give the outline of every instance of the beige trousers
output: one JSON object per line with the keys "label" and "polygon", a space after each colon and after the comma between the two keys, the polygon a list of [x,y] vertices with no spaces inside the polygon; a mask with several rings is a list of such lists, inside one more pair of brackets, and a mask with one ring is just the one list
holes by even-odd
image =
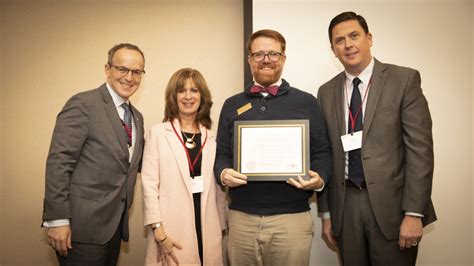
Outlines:
{"label": "beige trousers", "polygon": [[309,211],[300,213],[265,216],[253,215],[237,211],[230,210],[228,214],[229,232],[229,236],[227,245],[229,262],[230,266],[254,265],[279,266],[277,265],[288,266],[309,265],[310,252],[313,233],[313,221]]}

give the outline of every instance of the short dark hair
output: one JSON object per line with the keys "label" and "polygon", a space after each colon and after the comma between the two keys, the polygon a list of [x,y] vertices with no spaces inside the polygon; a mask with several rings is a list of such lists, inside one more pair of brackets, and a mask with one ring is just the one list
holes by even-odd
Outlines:
{"label": "short dark hair", "polygon": [[328,31],[330,44],[331,42],[332,44],[332,31],[335,26],[343,22],[351,20],[356,20],[363,29],[366,34],[370,32],[369,31],[367,23],[365,19],[361,15],[354,13],[356,12],[348,11],[350,12],[345,12],[341,13],[332,19],[329,25]]}
{"label": "short dark hair", "polygon": [[114,56],[117,51],[123,48],[127,49],[132,50],[138,51],[141,55],[143,59],[143,63],[145,64],[145,59],[144,54],[140,49],[139,47],[133,44],[127,43],[120,43],[122,44],[118,44],[111,48],[108,52],[108,59],[107,63],[108,65],[112,65],[112,60]]}
{"label": "short dark hair", "polygon": [[179,119],[179,109],[177,101],[177,94],[179,90],[183,88],[188,80],[192,80],[199,91],[201,96],[201,100],[196,117],[196,121],[208,129],[210,129],[212,125],[212,121],[210,115],[210,111],[213,103],[211,93],[203,76],[198,70],[190,68],[183,68],[174,73],[168,83],[165,92],[165,110],[163,122],[172,121],[175,119]]}
{"label": "short dark hair", "polygon": [[252,53],[251,48],[253,42],[256,38],[263,37],[270,38],[275,40],[281,44],[282,51],[280,51],[284,54],[285,53],[286,45],[286,41],[284,37],[278,32],[274,30],[268,29],[264,29],[253,33],[249,38],[247,44],[247,48],[250,55],[251,51]]}

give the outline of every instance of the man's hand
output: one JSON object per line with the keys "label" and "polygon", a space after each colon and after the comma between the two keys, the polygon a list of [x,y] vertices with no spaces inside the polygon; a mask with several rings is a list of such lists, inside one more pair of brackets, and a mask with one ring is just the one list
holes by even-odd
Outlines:
{"label": "man's hand", "polygon": [[230,187],[235,187],[247,184],[247,176],[236,171],[230,168],[226,168],[222,171],[221,176],[221,181],[223,185]]}
{"label": "man's hand", "polygon": [[70,224],[65,226],[53,227],[49,227],[47,232],[48,240],[48,244],[52,246],[52,248],[56,250],[61,256],[66,257],[68,252],[69,251],[67,250],[72,248],[71,241],[71,233]]}
{"label": "man's hand", "polygon": [[337,251],[338,248],[336,239],[335,239],[333,235],[332,228],[331,220],[322,218],[321,220],[322,222],[322,232],[321,236],[322,238],[326,243],[329,248],[334,251]]}
{"label": "man's hand", "polygon": [[321,177],[316,172],[309,170],[308,173],[310,177],[310,179],[309,180],[305,180],[299,176],[298,175],[297,179],[291,178],[286,182],[300,189],[308,190],[312,190],[319,189],[323,186],[324,183]]}
{"label": "man's hand", "polygon": [[409,216],[405,216],[400,226],[399,242],[400,250],[404,250],[405,248],[409,248],[417,246],[421,240],[423,232],[423,227],[421,217]]}

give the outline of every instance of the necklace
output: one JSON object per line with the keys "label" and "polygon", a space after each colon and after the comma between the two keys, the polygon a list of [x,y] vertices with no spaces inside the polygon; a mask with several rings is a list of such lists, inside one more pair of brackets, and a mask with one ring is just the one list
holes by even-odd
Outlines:
{"label": "necklace", "polygon": [[196,142],[195,144],[194,138],[196,134],[195,132],[192,136],[193,137],[188,137],[186,133],[182,131],[182,132],[184,135],[186,139],[185,146],[189,149],[194,149],[196,146]]}

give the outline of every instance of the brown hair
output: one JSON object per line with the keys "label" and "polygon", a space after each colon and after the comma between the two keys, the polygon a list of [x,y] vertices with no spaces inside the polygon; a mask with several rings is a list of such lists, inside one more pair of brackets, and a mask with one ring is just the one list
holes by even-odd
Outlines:
{"label": "brown hair", "polygon": [[328,30],[329,40],[332,46],[332,31],[334,27],[343,22],[351,20],[356,20],[363,29],[366,34],[369,32],[368,24],[367,23],[365,19],[365,18],[360,15],[355,13],[356,12],[348,11],[350,12],[345,12],[341,13],[332,19],[329,25]]}
{"label": "brown hair", "polygon": [[286,43],[285,39],[279,32],[269,29],[264,29],[253,33],[249,38],[247,42],[247,48],[250,55],[251,53],[251,47],[253,42],[256,38],[263,37],[273,39],[280,43],[281,45],[282,51],[281,51],[284,55],[286,47]]}
{"label": "brown hair", "polygon": [[118,44],[111,48],[108,52],[108,59],[107,64],[111,66],[112,64],[112,60],[116,52],[121,49],[126,48],[124,49],[134,50],[138,52],[139,52],[143,59],[143,63],[145,64],[145,60],[144,53],[141,51],[139,47],[133,44],[127,43],[120,43],[122,44]]}
{"label": "brown hair", "polygon": [[165,109],[163,122],[179,119],[179,108],[177,102],[177,92],[184,87],[188,80],[192,80],[199,91],[201,96],[201,100],[196,117],[196,121],[208,129],[210,129],[212,125],[212,121],[210,115],[210,110],[213,104],[212,100],[211,93],[203,76],[198,70],[190,68],[183,68],[174,73],[168,82],[165,93]]}

